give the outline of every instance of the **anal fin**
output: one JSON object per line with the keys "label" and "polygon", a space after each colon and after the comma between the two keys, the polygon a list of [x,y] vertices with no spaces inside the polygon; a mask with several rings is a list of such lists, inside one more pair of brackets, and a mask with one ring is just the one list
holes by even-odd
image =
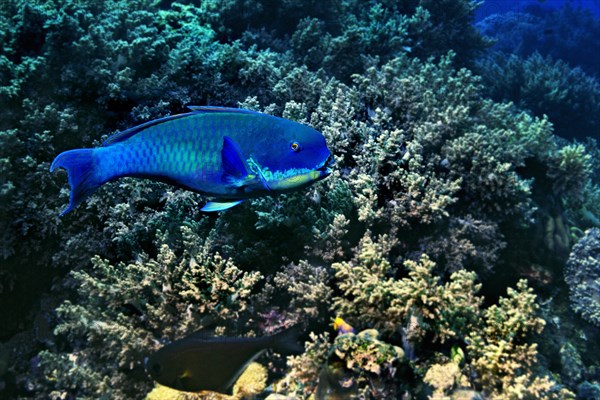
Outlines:
{"label": "anal fin", "polygon": [[210,212],[223,211],[238,205],[244,201],[244,199],[240,200],[239,200],[228,202],[212,202],[214,201],[208,202],[203,208],[202,206],[201,211],[206,212]]}

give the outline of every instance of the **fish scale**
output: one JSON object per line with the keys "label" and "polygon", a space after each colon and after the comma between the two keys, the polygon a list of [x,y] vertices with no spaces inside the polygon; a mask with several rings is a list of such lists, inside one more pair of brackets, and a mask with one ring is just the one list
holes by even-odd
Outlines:
{"label": "fish scale", "polygon": [[114,135],[105,141],[102,147],[93,149],[79,149],[63,152],[52,162],[51,171],[61,166],[67,170],[71,187],[70,205],[63,213],[68,212],[105,182],[128,176],[148,178],[165,182],[206,195],[217,198],[217,202],[206,210],[213,211],[226,209],[248,198],[295,190],[306,186],[329,175],[328,163],[332,160],[323,135],[310,127],[280,118],[246,110],[214,107],[190,107],[192,112],[154,120]]}

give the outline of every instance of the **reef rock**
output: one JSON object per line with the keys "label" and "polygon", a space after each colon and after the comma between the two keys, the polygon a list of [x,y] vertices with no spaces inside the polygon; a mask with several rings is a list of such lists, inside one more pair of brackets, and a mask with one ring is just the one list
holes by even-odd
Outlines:
{"label": "reef rock", "polygon": [[597,326],[600,326],[600,229],[594,228],[587,231],[584,235],[573,248],[566,265],[565,274],[565,280],[569,287],[571,306],[585,320]]}

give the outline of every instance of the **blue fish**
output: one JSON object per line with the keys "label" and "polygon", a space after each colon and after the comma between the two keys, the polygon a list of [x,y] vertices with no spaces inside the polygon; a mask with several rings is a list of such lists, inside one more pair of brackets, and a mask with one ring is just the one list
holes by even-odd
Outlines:
{"label": "blue fish", "polygon": [[298,190],[327,177],[331,172],[330,168],[333,158],[321,133],[307,126],[281,118],[243,109],[203,106],[189,106],[190,112],[153,120],[119,133],[109,138],[98,148],[69,150],[58,155],[51,165],[50,172],[60,167],[66,169],[71,190],[69,206],[60,214],[68,213],[104,183],[123,177],[140,177],[161,181],[214,198],[201,209],[208,212],[226,210],[250,198]]}

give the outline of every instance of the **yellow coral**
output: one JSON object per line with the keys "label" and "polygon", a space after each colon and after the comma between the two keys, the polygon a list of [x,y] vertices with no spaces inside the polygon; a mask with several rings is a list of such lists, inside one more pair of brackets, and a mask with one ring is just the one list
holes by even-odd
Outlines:
{"label": "yellow coral", "polygon": [[266,368],[259,363],[253,362],[247,367],[234,386],[233,391],[233,397],[237,399],[253,399],[265,389],[267,385],[268,372]]}
{"label": "yellow coral", "polygon": [[433,399],[442,398],[460,381],[466,380],[465,378],[461,373],[459,365],[454,362],[449,362],[445,364],[435,364],[430,367],[424,378],[424,382],[430,385],[434,388]]}

